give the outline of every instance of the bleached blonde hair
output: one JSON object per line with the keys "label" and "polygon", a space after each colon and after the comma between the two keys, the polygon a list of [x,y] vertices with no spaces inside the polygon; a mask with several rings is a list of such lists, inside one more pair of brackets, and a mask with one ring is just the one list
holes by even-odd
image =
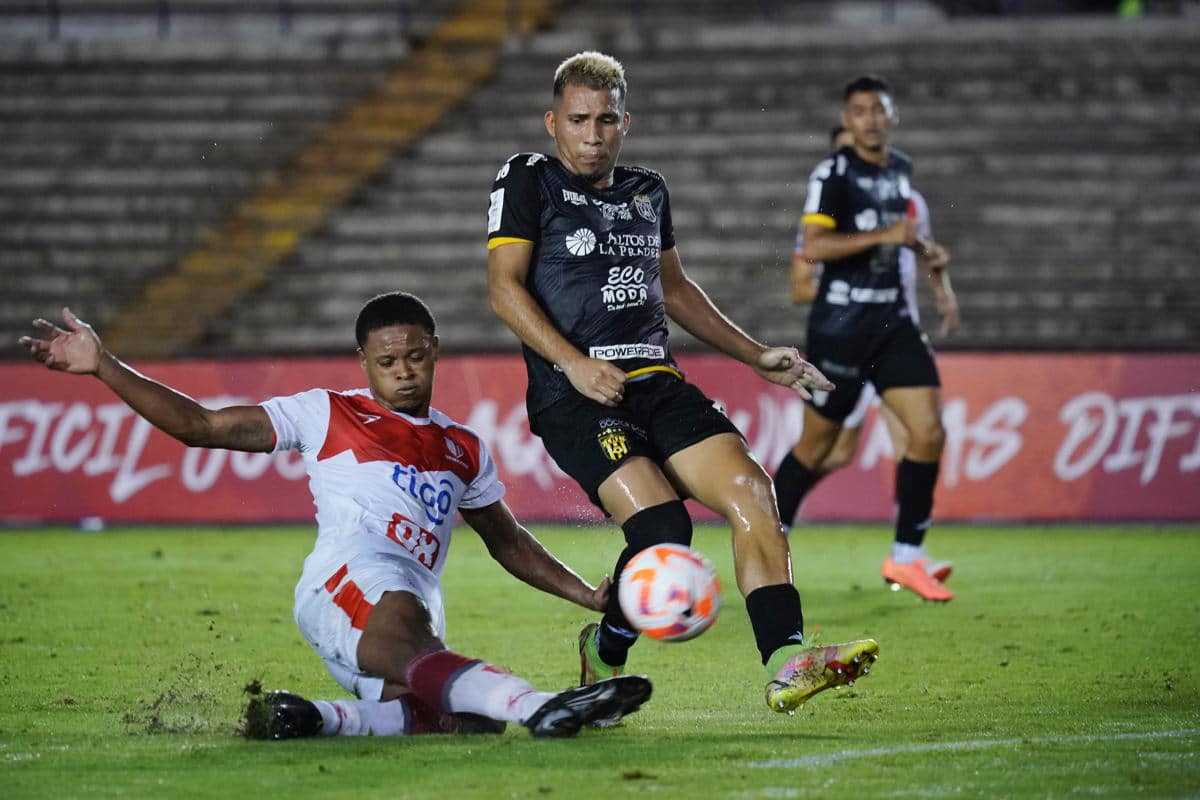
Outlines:
{"label": "bleached blonde hair", "polygon": [[554,85],[554,98],[561,97],[565,85],[580,86],[595,90],[608,90],[620,93],[620,98],[623,106],[627,92],[627,87],[623,65],[613,57],[597,51],[584,51],[568,58],[561,63],[555,72]]}

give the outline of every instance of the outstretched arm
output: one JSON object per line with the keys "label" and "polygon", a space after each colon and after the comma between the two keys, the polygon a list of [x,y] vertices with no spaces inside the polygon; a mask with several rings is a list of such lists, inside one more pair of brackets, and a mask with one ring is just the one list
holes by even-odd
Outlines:
{"label": "outstretched arm", "polygon": [[661,278],[667,315],[692,335],[723,353],[752,367],[764,379],[792,389],[805,399],[810,397],[809,389],[829,390],[835,387],[815,367],[801,359],[797,350],[789,347],[769,347],[754,340],[724,315],[701,288],[685,274],[676,247],[661,253]]}
{"label": "outstretched arm", "polygon": [[19,342],[30,351],[33,358],[53,370],[97,377],[136,412],[156,427],[187,445],[255,452],[270,452],[274,446],[274,430],[266,411],[258,406],[232,406],[217,410],[206,409],[184,394],[144,376],[127,366],[106,350],[92,327],[78,318],[67,308],[62,309],[63,328],[43,319],[34,320],[33,326],[49,338],[21,337]]}
{"label": "outstretched arm", "polygon": [[492,557],[511,574],[535,588],[570,601],[590,610],[603,611],[606,605],[611,581],[607,576],[598,587],[593,587],[546,550],[542,544],[525,528],[519,524],[504,501],[498,501],[481,509],[461,509],[463,519],[480,535]]}

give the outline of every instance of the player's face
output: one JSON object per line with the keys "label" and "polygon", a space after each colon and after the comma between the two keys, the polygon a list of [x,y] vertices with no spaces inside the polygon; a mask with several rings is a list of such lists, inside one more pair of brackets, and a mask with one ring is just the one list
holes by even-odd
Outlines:
{"label": "player's face", "polygon": [[843,125],[853,138],[854,147],[862,154],[882,154],[887,148],[890,133],[897,121],[894,104],[888,94],[871,91],[853,93],[846,102],[842,118]]}
{"label": "player's face", "polygon": [[590,89],[582,86],[566,85],[553,110],[546,113],[545,122],[548,132],[556,140],[558,157],[568,170],[583,177],[598,188],[610,185],[613,171],[629,124],[629,116],[623,109],[624,99],[619,91]]}
{"label": "player's face", "polygon": [[388,409],[416,416],[427,416],[432,393],[434,368],[438,353],[438,338],[417,324],[404,324],[380,328],[370,332],[360,352],[361,365],[368,378],[370,389],[376,400]]}

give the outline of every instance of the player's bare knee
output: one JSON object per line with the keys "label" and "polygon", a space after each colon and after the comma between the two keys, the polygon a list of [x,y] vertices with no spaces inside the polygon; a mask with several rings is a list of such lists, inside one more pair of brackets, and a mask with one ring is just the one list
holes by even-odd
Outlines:
{"label": "player's bare knee", "polygon": [[822,461],[820,465],[820,471],[824,473],[830,473],[843,468],[849,464],[853,457],[855,451],[850,451],[840,448],[834,448]]}
{"label": "player's bare knee", "polygon": [[910,429],[910,438],[906,452],[906,456],[918,461],[932,461],[938,459],[944,447],[946,436],[945,429],[939,420],[934,419],[925,424],[916,426]]}
{"label": "player's bare knee", "polygon": [[735,534],[743,533],[753,536],[761,533],[771,536],[779,535],[783,532],[779,519],[774,484],[766,472],[759,468],[734,476],[733,482],[721,492],[716,502],[705,502],[709,507],[724,518]]}

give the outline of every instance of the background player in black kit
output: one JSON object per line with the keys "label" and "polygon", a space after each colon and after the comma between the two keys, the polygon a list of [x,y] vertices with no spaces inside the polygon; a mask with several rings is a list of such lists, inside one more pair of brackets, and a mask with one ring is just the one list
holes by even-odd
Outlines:
{"label": "background player in black kit", "polygon": [[864,75],[845,86],[842,122],[854,141],[819,164],[811,177],[801,222],[806,257],[825,264],[810,316],[806,355],[838,385],[833,392],[817,392],[806,407],[801,439],[779,465],[774,482],[782,520],[790,523],[806,493],[820,477],[820,467],[868,380],[877,388],[883,404],[894,413],[908,432],[908,448],[896,467],[897,519],[893,547],[881,570],[884,580],[910,589],[926,600],[949,601],[954,595],[924,568],[930,560],[923,548],[945,436],[941,420],[940,381],[928,340],[907,311],[900,280],[899,248],[910,247],[921,257],[936,246],[918,238],[918,222],[909,214],[911,167],[908,157],[889,146],[889,136],[897,118],[888,84],[878,77]]}
{"label": "background player in black kit", "polygon": [[[616,164],[629,123],[623,67],[609,56],[588,51],[567,59],[555,72],[553,109],[545,114],[546,128],[556,144],[556,155],[518,154],[501,167],[492,191],[488,217],[489,293],[493,309],[521,339],[529,377],[527,402],[530,424],[555,460],[623,530],[627,544],[617,560],[614,577],[638,551],[660,542],[690,543],[693,526],[681,498],[692,497],[723,516],[731,524],[738,586],[744,596],[767,678],[767,705],[778,711],[794,710],[819,691],[855,680],[874,661],[879,647],[872,639],[814,649],[804,647],[800,598],[792,583],[790,555],[767,474],[753,458],[739,432],[698,389],[683,380],[668,347],[667,316],[702,341],[755,369],[760,376],[809,396],[805,387],[826,390],[833,386],[792,348],[771,348],[754,341],[728,320],[685,274],[675,245],[667,187],[657,172]],[[614,587],[602,622],[586,626],[580,635],[581,683],[621,673],[637,634],[621,612]]]}

